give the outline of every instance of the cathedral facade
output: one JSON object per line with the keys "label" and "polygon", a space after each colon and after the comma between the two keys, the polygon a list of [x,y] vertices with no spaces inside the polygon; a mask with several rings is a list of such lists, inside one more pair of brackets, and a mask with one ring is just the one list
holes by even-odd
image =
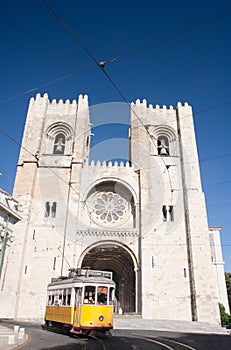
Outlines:
{"label": "cathedral facade", "polygon": [[[193,121],[192,108],[187,104],[178,103],[176,109],[149,105],[145,101],[132,103],[130,108],[129,161],[125,163],[89,161],[91,134],[88,97],[80,95],[77,101],[49,101],[47,94],[30,100],[16,176],[13,196],[20,202],[22,220],[16,225],[8,259],[4,285],[1,289],[2,317],[18,319],[43,319],[46,300],[46,288],[52,277],[68,274],[68,269],[82,267],[100,270],[112,271],[116,286],[117,303],[124,313],[140,314],[144,319],[165,319],[219,323],[219,313],[218,302],[227,303],[222,256],[220,254],[219,283],[214,272],[214,260],[211,256],[211,231],[208,227],[205,199],[202,189]],[[222,290],[222,301],[217,289]]]}

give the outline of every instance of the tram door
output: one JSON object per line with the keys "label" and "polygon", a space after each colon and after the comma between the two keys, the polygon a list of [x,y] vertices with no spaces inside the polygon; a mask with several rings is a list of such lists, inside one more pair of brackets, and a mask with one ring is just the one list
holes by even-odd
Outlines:
{"label": "tram door", "polygon": [[82,289],[84,288],[75,288],[75,292],[74,307],[74,313],[73,317],[74,323],[73,323],[75,327],[78,327],[80,323],[80,314],[82,299]]}

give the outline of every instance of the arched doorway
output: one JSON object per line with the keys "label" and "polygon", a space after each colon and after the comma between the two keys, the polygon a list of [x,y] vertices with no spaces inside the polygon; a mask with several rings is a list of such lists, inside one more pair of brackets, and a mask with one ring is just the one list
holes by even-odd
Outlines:
{"label": "arched doorway", "polygon": [[118,306],[122,308],[123,313],[131,313],[136,311],[136,281],[137,277],[135,273],[136,266],[134,266],[134,255],[132,259],[131,253],[121,245],[106,242],[90,248],[85,253],[81,265],[82,268],[86,267],[92,269],[108,271],[113,271],[113,279],[116,283],[116,297],[118,302]]}

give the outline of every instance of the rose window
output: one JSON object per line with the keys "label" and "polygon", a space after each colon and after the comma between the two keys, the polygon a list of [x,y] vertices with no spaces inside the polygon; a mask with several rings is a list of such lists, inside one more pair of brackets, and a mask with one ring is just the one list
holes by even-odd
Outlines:
{"label": "rose window", "polygon": [[93,199],[91,201],[91,216],[93,220],[102,225],[102,224],[112,226],[120,225],[127,220],[129,211],[129,203],[122,197],[118,193],[108,192],[98,192],[93,195]]}

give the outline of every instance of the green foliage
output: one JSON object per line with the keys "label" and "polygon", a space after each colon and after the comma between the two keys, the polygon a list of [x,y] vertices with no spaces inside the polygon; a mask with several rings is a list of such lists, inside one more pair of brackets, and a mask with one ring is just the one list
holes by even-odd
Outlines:
{"label": "green foliage", "polygon": [[224,304],[219,303],[219,307],[220,311],[221,322],[222,326],[229,326],[230,328],[231,324],[231,317],[230,315],[226,313],[225,308],[223,305]]}

